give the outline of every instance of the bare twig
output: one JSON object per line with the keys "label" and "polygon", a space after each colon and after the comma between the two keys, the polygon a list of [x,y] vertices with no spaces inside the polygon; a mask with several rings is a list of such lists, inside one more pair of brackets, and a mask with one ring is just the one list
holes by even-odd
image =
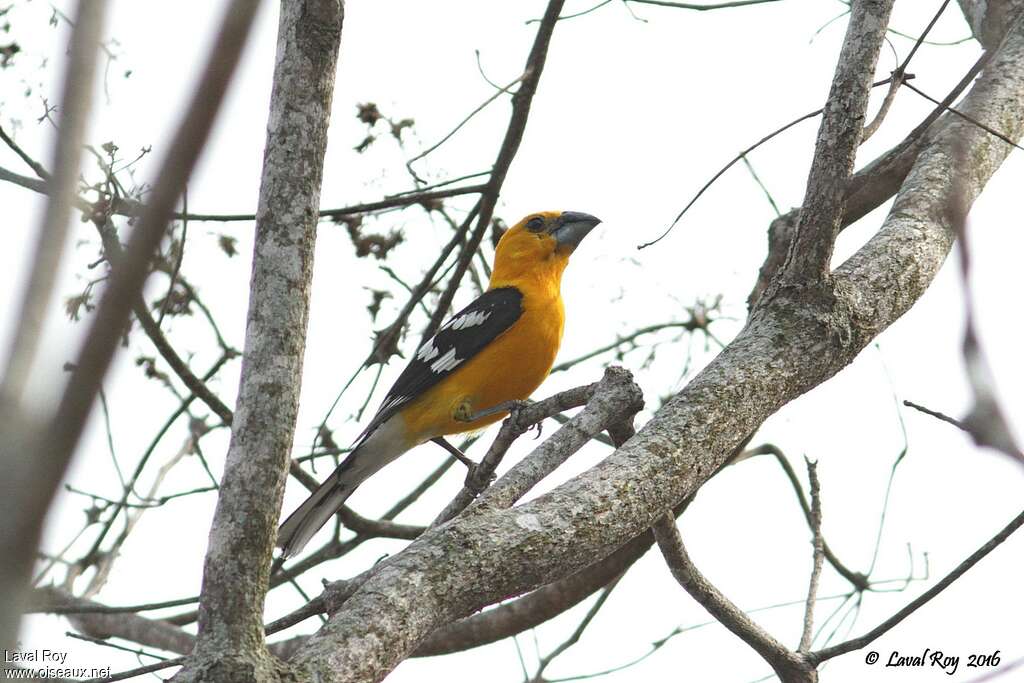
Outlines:
{"label": "bare twig", "polygon": [[46,181],[51,181],[51,176],[40,163],[23,150],[7,133],[0,125],[0,139],[26,163],[41,180]]}
{"label": "bare twig", "polygon": [[940,412],[932,410],[908,400],[903,400],[903,405],[910,407],[918,411],[950,424],[964,431],[970,433],[968,427],[958,420]]}
{"label": "bare twig", "polygon": [[908,604],[891,617],[861,636],[831,647],[808,654],[809,659],[816,664],[846,653],[863,648],[890,630],[907,617],[940,593],[1003,542],[1024,524],[1024,510],[1005,527],[933,586]]}
{"label": "bare twig", "polygon": [[[226,425],[230,425],[233,419],[233,413],[192,371],[175,350],[160,328],[160,324],[153,318],[140,295],[132,303],[132,309],[142,328],[160,354],[185,385],[216,414]],[[117,237],[115,228],[108,217],[102,223],[97,220],[97,227],[112,269],[118,268],[125,255]]]}
{"label": "bare twig", "polygon": [[743,7],[780,1],[778,0],[735,0],[728,2],[705,4],[674,2],[663,0],[626,0],[626,2],[634,2],[642,4],[654,5],[673,8],[701,11],[708,11],[712,10]]}
{"label": "bare twig", "polygon": [[490,177],[486,189],[482,192],[476,227],[471,234],[468,242],[463,248],[454,271],[445,290],[438,303],[433,316],[423,335],[424,341],[436,333],[448,311],[457,289],[490,223],[496,203],[511,164],[517,153],[525,131],[533,99],[543,71],[551,38],[564,0],[550,0],[538,29],[518,88],[512,98],[512,113]]}
{"label": "bare twig", "polygon": [[689,558],[672,515],[664,514],[652,527],[659,546],[673,576],[690,595],[729,630],[740,638],[765,659],[784,683],[815,680],[813,665],[800,653],[793,653],[766,632],[715,588],[697,569]]}
{"label": "bare twig", "polygon": [[[565,392],[530,406],[507,420],[483,462],[488,465],[482,474],[489,476],[513,440],[536,421],[535,417],[562,411],[586,401],[586,408],[564,425],[528,456],[518,463],[496,483],[480,495],[477,505],[500,508],[509,507],[590,440],[592,436],[611,426],[628,420],[643,407],[642,393],[629,372],[621,368],[608,367],[601,382]],[[463,501],[472,500],[474,483],[469,483],[457,497],[434,522],[440,524],[461,512]],[[537,409],[528,419],[523,419],[522,412]]]}
{"label": "bare twig", "polygon": [[456,496],[436,518],[433,525],[442,524],[457,515],[470,504],[487,484],[513,442],[530,428],[557,413],[583,405],[593,397],[598,387],[598,382],[563,392],[515,411],[503,423],[498,435],[475,470],[468,475],[466,483]]}
{"label": "bare twig", "polygon": [[771,206],[776,216],[781,216],[781,212],[772,195],[759,176],[746,155],[742,155],[742,160],[748,171],[755,182],[760,188],[765,195],[767,200]]}
{"label": "bare twig", "polygon": [[[794,490],[809,527],[813,531],[814,525],[812,507],[808,502],[796,473],[783,452],[773,444],[762,444],[743,454],[748,457],[764,454],[770,454],[774,456],[786,475]],[[868,576],[851,570],[842,563],[823,539],[822,544],[823,554],[833,568],[848,581],[859,591],[869,590],[870,584]]]}
{"label": "bare twig", "polygon": [[1017,149],[1024,149],[1006,135],[968,115],[935,99],[909,83],[904,83],[908,88],[930,102],[969,122]]}
{"label": "bare twig", "polygon": [[440,147],[452,137],[467,123],[477,114],[503,94],[509,92],[512,87],[523,79],[525,74],[518,77],[507,85],[498,90],[461,120],[456,126],[439,141],[405,162],[408,169],[414,162],[427,156]]}
{"label": "bare twig", "polygon": [[[59,464],[54,470],[53,484],[59,481],[80,437],[85,420],[104,374],[112,359],[132,306],[149,273],[149,262],[163,236],[174,205],[208,136],[228,83],[247,37],[256,6],[250,2],[235,0],[227,11],[223,25],[185,118],[168,148],[169,152],[161,167],[146,210],[133,232],[121,264],[113,269],[111,279],[95,314],[76,364],[41,450],[46,453],[59,454]],[[33,506],[40,519],[51,496],[37,496]]]}
{"label": "bare twig", "polygon": [[107,677],[88,679],[81,683],[113,683],[116,681],[126,680],[165,669],[182,665],[187,661],[187,657],[183,656],[143,666],[115,674]]}
{"label": "bare twig", "polygon": [[182,229],[178,252],[176,256],[166,294],[157,321],[157,328],[161,326],[170,306],[173,296],[179,273],[183,262],[188,230],[188,221],[187,217],[188,207],[188,192],[187,185],[183,191],[182,200],[183,204],[182,208],[182,212],[185,217],[182,222]]}
{"label": "bare twig", "polygon": [[527,683],[544,683],[543,673],[553,661],[579,641],[583,633],[599,612],[622,577],[621,573],[605,587],[571,635],[563,642],[548,654],[541,658],[535,675]]}
{"label": "bare twig", "polygon": [[822,522],[820,492],[820,484],[817,473],[817,463],[806,459],[807,468],[810,484],[812,528],[813,534],[813,566],[807,596],[803,629],[798,649],[802,653],[808,652],[811,646],[813,631],[814,613],[823,561],[823,543],[821,527]]}
{"label": "bare twig", "polygon": [[[405,207],[452,197],[480,193],[487,187],[484,183],[460,187],[427,191],[428,188],[407,192],[399,193],[381,200],[337,208],[319,210],[318,215],[322,218],[336,218]],[[178,220],[188,220],[200,222],[250,222],[255,220],[255,214],[207,214],[172,212],[169,217]],[[9,182],[41,194],[52,194],[52,185],[48,182],[21,175],[0,167],[0,181]],[[108,210],[114,215],[133,217],[140,217],[146,210],[146,204],[125,197],[115,197]],[[72,206],[91,216],[95,208],[93,204],[76,195],[72,200]],[[435,187],[475,177],[481,174],[471,174],[459,178],[438,183]]]}
{"label": "bare twig", "polygon": [[345,527],[357,533],[375,537],[392,538],[411,540],[416,538],[425,530],[423,526],[400,524],[386,520],[374,520],[362,516],[344,505],[339,511],[339,517]]}
{"label": "bare twig", "polygon": [[740,152],[712,176],[698,191],[677,215],[665,230],[656,238],[648,242],[638,245],[638,250],[642,250],[659,242],[667,236],[683,216],[710,187],[735,164],[740,161],[753,150],[801,122],[816,117],[824,110],[818,109],[795,119],[770,133]]}

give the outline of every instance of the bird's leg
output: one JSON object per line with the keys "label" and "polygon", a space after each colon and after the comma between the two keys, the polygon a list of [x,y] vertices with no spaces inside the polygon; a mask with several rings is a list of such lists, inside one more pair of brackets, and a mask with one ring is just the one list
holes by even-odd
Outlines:
{"label": "bird's leg", "polygon": [[455,420],[463,422],[472,422],[482,418],[505,412],[514,412],[523,408],[528,405],[528,401],[518,400],[509,400],[497,404],[489,408],[474,413],[470,413],[468,404],[463,404],[460,408],[454,415]]}
{"label": "bird's leg", "polygon": [[495,477],[493,473],[485,481],[480,480],[484,478],[480,476],[480,465],[472,460],[467,456],[458,448],[442,437],[437,437],[430,440],[439,445],[460,461],[467,467],[468,471],[465,483],[478,493],[484,490]]}
{"label": "bird's leg", "polygon": [[477,466],[477,464],[467,456],[458,448],[449,442],[444,437],[440,436],[430,440],[439,445],[460,461],[470,470],[474,470]]}

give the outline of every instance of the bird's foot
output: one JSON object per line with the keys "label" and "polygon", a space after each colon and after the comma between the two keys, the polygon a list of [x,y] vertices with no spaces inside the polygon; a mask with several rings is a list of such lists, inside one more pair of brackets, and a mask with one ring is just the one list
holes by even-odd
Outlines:
{"label": "bird's foot", "polygon": [[527,406],[529,402],[522,400],[509,400],[497,404],[489,408],[473,413],[467,404],[463,404],[454,414],[454,419],[461,422],[473,422],[480,419],[494,415],[508,412],[513,413]]}

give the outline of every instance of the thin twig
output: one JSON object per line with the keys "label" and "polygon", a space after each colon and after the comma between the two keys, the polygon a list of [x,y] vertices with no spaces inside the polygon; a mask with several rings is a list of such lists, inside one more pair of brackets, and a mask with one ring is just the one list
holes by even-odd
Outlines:
{"label": "thin twig", "polygon": [[904,83],[908,88],[930,102],[942,107],[947,111],[963,119],[985,131],[1017,149],[1024,150],[1024,148],[1017,144],[1006,135],[992,128],[972,117],[933,98],[909,83]]}
{"label": "thin twig", "polygon": [[742,160],[753,179],[763,192],[777,217],[782,215],[780,210],[775,201],[772,195],[758,175],[751,163],[746,155],[742,155]]}
{"label": "thin twig", "polygon": [[918,411],[950,424],[966,432],[971,431],[961,421],[937,411],[932,410],[908,400],[903,400],[903,405],[910,407]]}
{"label": "thin twig", "polygon": [[182,197],[182,214],[186,217],[182,219],[182,229],[178,252],[170,278],[167,292],[164,298],[159,317],[157,320],[157,328],[161,327],[164,319],[169,309],[172,300],[175,287],[183,261],[188,229],[188,189],[186,184]]}
{"label": "thin twig", "polygon": [[[150,272],[149,263],[163,235],[174,205],[207,139],[246,40],[258,5],[245,0],[234,0],[229,7],[217,39],[184,120],[168,146],[169,153],[162,165],[145,212],[134,229],[120,266],[113,269],[111,279],[97,308],[72,374],[40,451],[44,453],[59,454],[52,473],[53,487],[61,479],[80,438],[91,406],[103,378],[113,358],[131,310]],[[49,501],[49,496],[35,496],[39,520]]]}
{"label": "thin twig", "polygon": [[798,648],[798,652],[805,653],[809,651],[812,641],[814,613],[823,560],[822,516],[820,494],[820,483],[817,473],[817,463],[805,458],[809,477],[811,501],[811,513],[813,537],[813,566],[807,596],[802,634]]}
{"label": "thin twig", "polygon": [[135,648],[131,648],[112,643],[106,640],[72,632],[64,632],[68,637],[92,643],[101,646],[128,652],[136,655],[149,657],[163,661],[167,661],[167,658],[160,655],[153,654],[141,649]]}
{"label": "thin twig", "polygon": [[635,2],[640,4],[644,4],[699,11],[709,11],[713,10],[743,7],[781,1],[779,0],[735,0],[728,2],[709,4],[700,4],[677,2],[672,2],[664,0],[624,0],[627,2]]}
{"label": "thin twig", "polygon": [[[813,530],[813,519],[812,510],[806,498],[798,477],[783,452],[773,444],[763,444],[752,449],[744,454],[747,457],[765,454],[773,455],[791,483],[809,527]],[[834,554],[827,542],[823,541],[823,554],[833,568],[848,581],[859,591],[869,590],[870,586],[868,576],[851,570]]]}
{"label": "thin twig", "polygon": [[[587,9],[571,14],[559,16],[557,20],[562,21],[575,18],[589,14],[612,2],[612,0],[602,0],[601,2]],[[541,18],[535,18],[525,21],[526,25],[540,22]]]}
{"label": "thin twig", "polygon": [[547,655],[541,658],[535,675],[527,683],[544,683],[543,673],[554,660],[578,642],[586,629],[597,615],[604,605],[624,574],[620,574],[605,587],[587,613],[570,636]]}
{"label": "thin twig", "polygon": [[863,648],[882,635],[889,631],[907,617],[940,593],[1002,543],[1024,524],[1024,510],[1005,527],[938,582],[891,617],[860,637],[808,654],[809,659],[816,664],[826,661],[840,655]]}
{"label": "thin twig", "polygon": [[481,195],[476,227],[461,252],[454,272],[445,291],[439,299],[434,315],[422,336],[424,341],[434,335],[441,324],[450,306],[456,291],[476,252],[491,221],[495,207],[509,169],[519,149],[527,124],[532,103],[544,68],[551,39],[561,9],[564,4],[563,0],[551,0],[540,23],[521,78],[521,83],[512,98],[512,113],[486,188]]}
{"label": "thin twig", "polygon": [[187,657],[183,656],[175,658],[117,673],[107,677],[88,679],[81,683],[112,683],[116,681],[126,680],[157,671],[176,666],[181,666],[187,661]]}
{"label": "thin twig", "polygon": [[408,168],[416,161],[425,157],[440,147],[452,137],[467,123],[477,114],[503,94],[509,92],[512,87],[523,79],[525,74],[518,77],[507,85],[498,90],[461,120],[452,130],[436,143],[405,162]]}
{"label": "thin twig", "polygon": [[905,73],[909,64],[922,44],[945,10],[948,5],[950,0],[943,0],[942,4],[938,9],[914,44],[907,56],[900,65],[896,71],[900,73]]}
{"label": "thin twig", "polygon": [[673,576],[690,595],[729,630],[739,637],[769,663],[783,681],[797,680],[790,675],[806,672],[810,667],[803,654],[792,652],[757,625],[750,617],[731,602],[700,573],[689,558],[674,519],[667,513],[660,517],[652,528],[660,549]]}
{"label": "thin twig", "polygon": [[44,181],[49,181],[51,176],[42,165],[23,150],[6,132],[0,125],[0,139],[25,162],[40,179]]}

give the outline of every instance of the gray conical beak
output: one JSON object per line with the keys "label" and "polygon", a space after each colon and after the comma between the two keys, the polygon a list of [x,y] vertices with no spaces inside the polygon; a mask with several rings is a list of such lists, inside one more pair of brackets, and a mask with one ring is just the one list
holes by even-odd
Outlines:
{"label": "gray conical beak", "polygon": [[558,225],[551,233],[558,243],[558,250],[571,253],[579,244],[601,220],[589,214],[578,212],[567,211],[562,213],[558,220]]}

